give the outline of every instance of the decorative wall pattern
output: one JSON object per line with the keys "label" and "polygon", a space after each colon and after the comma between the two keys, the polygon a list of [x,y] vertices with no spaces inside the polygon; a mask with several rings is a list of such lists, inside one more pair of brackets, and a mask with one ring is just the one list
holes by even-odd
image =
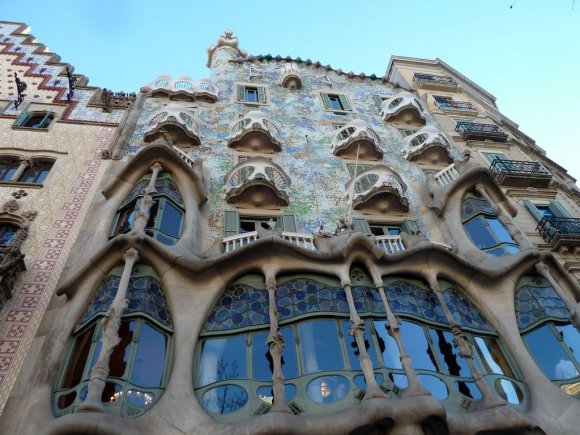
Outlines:
{"label": "decorative wall pattern", "polygon": [[227,289],[217,302],[207,320],[204,331],[208,331],[231,330],[251,326],[268,325],[270,321],[268,311],[268,295],[267,291],[255,289],[249,286],[243,285],[237,285]]}
{"label": "decorative wall pattern", "polygon": [[556,293],[552,287],[542,287],[524,286],[517,291],[515,304],[516,306],[516,315],[520,329],[524,329],[545,319],[550,318],[561,319],[567,321],[570,317],[570,313],[562,300]]}

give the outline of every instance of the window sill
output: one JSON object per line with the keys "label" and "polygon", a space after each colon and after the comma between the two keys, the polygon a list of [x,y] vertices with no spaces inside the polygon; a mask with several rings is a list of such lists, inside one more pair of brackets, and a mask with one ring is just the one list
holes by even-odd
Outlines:
{"label": "window sill", "polygon": [[11,187],[30,188],[39,189],[44,187],[45,186],[41,183],[30,183],[14,181],[10,181],[0,180],[0,186]]}
{"label": "window sill", "polygon": [[41,128],[27,127],[11,125],[13,126],[11,127],[13,130],[32,131],[47,132],[49,131],[49,127]]}
{"label": "window sill", "polygon": [[267,106],[270,104],[267,102],[263,103],[255,102],[250,102],[240,101],[236,100],[235,102],[239,104],[242,104],[246,106],[253,107]]}
{"label": "window sill", "polygon": [[325,112],[329,112],[334,114],[337,115],[343,115],[354,114],[355,112],[351,110],[352,111],[340,110],[342,111],[336,110],[334,110],[324,109]]}

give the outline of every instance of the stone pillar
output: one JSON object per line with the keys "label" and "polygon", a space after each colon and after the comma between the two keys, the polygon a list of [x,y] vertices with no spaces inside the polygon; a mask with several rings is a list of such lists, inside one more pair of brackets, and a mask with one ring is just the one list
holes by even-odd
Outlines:
{"label": "stone pillar", "polygon": [[431,289],[437,297],[442,307],[454,335],[454,340],[459,349],[459,354],[466,360],[476,384],[482,395],[482,400],[478,408],[481,409],[487,409],[506,405],[505,401],[491,391],[485,382],[480,371],[475,364],[473,358],[473,350],[464,333],[460,325],[456,323],[445,301],[435,273],[426,272],[425,275]]}
{"label": "stone pillar", "polygon": [[403,392],[402,397],[406,398],[407,397],[430,395],[430,392],[421,385],[414,370],[410,356],[406,352],[405,347],[400,334],[400,321],[394,314],[391,309],[385,294],[384,285],[380,284],[377,287],[386,310],[389,334],[393,337],[397,344],[400,356],[401,363],[408,379],[408,386]]}
{"label": "stone pillar", "polygon": [[377,384],[374,374],[372,363],[366,348],[364,338],[365,324],[356,311],[352,294],[351,285],[350,283],[342,283],[344,291],[345,291],[350,313],[350,322],[351,326],[349,330],[349,334],[354,337],[358,347],[360,364],[365,378],[366,386],[367,386],[365,395],[363,400],[379,397],[387,397]]}
{"label": "stone pillar", "polygon": [[23,173],[27,168],[31,167],[31,161],[25,158],[20,158],[19,161],[19,167],[10,179],[10,181],[19,181],[19,180]]}
{"label": "stone pillar", "polygon": [[142,233],[145,229],[150,216],[150,211],[154,203],[153,196],[157,191],[155,185],[159,173],[163,168],[162,166],[158,161],[151,166],[152,174],[149,184],[145,189],[145,193],[139,204],[139,211],[135,218],[133,226],[133,232]]}
{"label": "stone pillar", "polygon": [[580,328],[580,302],[576,302],[570,295],[561,288],[551,274],[549,266],[542,262],[538,262],[535,266],[537,273],[544,278],[549,281],[550,284],[554,289],[558,295],[564,302],[566,306],[570,311],[571,315],[570,320],[572,324],[578,328]]}
{"label": "stone pillar", "polygon": [[292,413],[285,399],[285,391],[284,376],[282,368],[282,352],[285,345],[283,337],[280,333],[278,324],[279,314],[276,307],[275,300],[275,292],[277,287],[275,279],[268,279],[266,283],[269,299],[269,307],[270,327],[269,334],[267,338],[267,343],[273,363],[273,371],[272,376],[274,401],[271,411],[277,411],[281,412]]}
{"label": "stone pillar", "polygon": [[102,331],[101,348],[96,362],[91,371],[87,395],[85,400],[76,412],[104,412],[101,397],[104,390],[107,378],[109,374],[109,363],[110,357],[114,349],[118,344],[120,340],[118,333],[123,312],[127,305],[126,294],[133,267],[139,256],[139,252],[134,248],[129,248],[124,254],[123,259],[125,263],[123,271],[115,297],[103,319],[101,326]]}
{"label": "stone pillar", "polygon": [[511,216],[510,216],[497,204],[492,199],[488,193],[484,185],[478,183],[475,188],[489,203],[496,214],[499,220],[517,243],[521,249],[532,248],[536,248],[530,241],[520,228],[516,225]]}

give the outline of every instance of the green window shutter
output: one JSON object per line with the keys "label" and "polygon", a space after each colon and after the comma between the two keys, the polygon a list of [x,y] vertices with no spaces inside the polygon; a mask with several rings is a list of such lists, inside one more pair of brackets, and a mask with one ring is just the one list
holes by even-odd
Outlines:
{"label": "green window shutter", "polygon": [[527,209],[537,222],[541,221],[543,217],[543,216],[531,201],[524,199],[522,202]]}
{"label": "green window shutter", "polygon": [[381,97],[378,95],[373,95],[373,98],[375,102],[379,109],[380,109],[383,101]]}
{"label": "green window shutter", "polygon": [[237,99],[242,102],[246,101],[245,94],[245,86],[241,85],[237,85]]}
{"label": "green window shutter", "polygon": [[353,218],[353,222],[354,230],[362,233],[367,234],[371,233],[370,227],[367,220],[363,218]]}
{"label": "green window shutter", "polygon": [[559,201],[555,200],[549,204],[549,208],[555,217],[569,218],[573,217],[571,215],[566,209]]}
{"label": "green window shutter", "polygon": [[327,93],[321,93],[321,95],[325,110],[326,109],[331,109],[331,103],[329,97]]}
{"label": "green window shutter", "polygon": [[352,110],[347,98],[345,95],[339,94],[338,96],[343,109],[343,110],[347,111],[351,111]]}
{"label": "green window shutter", "polygon": [[16,119],[14,123],[15,126],[21,126],[25,124],[28,120],[30,116],[30,115],[27,111],[23,111]]}
{"label": "green window shutter", "polygon": [[265,87],[259,86],[258,88],[257,86],[258,102],[262,103],[266,103],[266,96]]}
{"label": "green window shutter", "polygon": [[226,210],[224,217],[224,231],[225,237],[232,236],[238,234],[239,230],[239,213],[236,211],[232,211]]}
{"label": "green window shutter", "polygon": [[51,119],[50,118],[50,113],[48,112],[46,112],[45,116],[39,124],[38,128],[47,128],[50,123]]}
{"label": "green window shutter", "polygon": [[279,218],[279,222],[280,228],[284,231],[293,232],[297,232],[296,220],[294,214],[284,214]]}
{"label": "green window shutter", "polygon": [[402,222],[401,228],[401,232],[406,232],[404,233],[411,234],[416,233],[420,231],[418,224],[416,220],[406,219]]}

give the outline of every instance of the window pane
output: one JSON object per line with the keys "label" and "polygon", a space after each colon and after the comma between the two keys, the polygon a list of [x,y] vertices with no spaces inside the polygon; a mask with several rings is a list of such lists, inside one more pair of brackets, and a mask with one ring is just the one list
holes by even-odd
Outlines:
{"label": "window pane", "polygon": [[403,321],[401,324],[401,337],[406,350],[411,358],[414,369],[420,369],[437,371],[437,369],[434,356],[429,346],[422,327],[414,323]]}
{"label": "window pane", "polygon": [[246,87],[246,101],[249,102],[258,102],[257,89],[255,88],[250,88]]}
{"label": "window pane", "polygon": [[240,220],[240,232],[241,234],[249,232],[252,232],[256,230],[256,225],[254,221],[242,220]]}
{"label": "window pane", "polygon": [[497,243],[491,234],[489,229],[480,215],[472,220],[464,224],[464,227],[471,238],[478,248],[482,249],[497,245]]}
{"label": "window pane", "polygon": [[563,379],[569,379],[578,376],[578,372],[573,363],[548,325],[545,325],[525,335],[524,339],[536,361],[547,377],[554,380]]}
{"label": "window pane", "polygon": [[[147,224],[146,228],[154,228],[156,224],[158,217],[159,201],[157,200],[156,199],[150,209],[150,215]],[[135,208],[139,209],[141,207],[139,206]]]}
{"label": "window pane", "polygon": [[3,160],[5,161],[0,161],[0,180],[2,180],[6,181],[10,180],[16,171],[19,165],[16,161],[10,160]]}
{"label": "window pane", "polygon": [[246,378],[247,369],[246,356],[246,335],[234,336],[236,337],[221,338],[205,340],[202,345],[202,355],[200,360],[198,380],[198,386],[204,386],[211,383],[227,379],[237,379]]}
{"label": "window pane", "polygon": [[167,351],[167,337],[163,334],[146,323],[143,323],[141,330],[132,372],[131,381],[137,385],[144,387],[157,387],[162,385],[162,381]]}
{"label": "window pane", "polygon": [[229,384],[219,386],[206,391],[202,399],[202,406],[209,411],[216,414],[227,414],[235,412],[244,407],[248,400],[248,394],[244,389],[236,385]]}
{"label": "window pane", "polygon": [[375,330],[377,335],[377,339],[379,347],[385,367],[402,369],[402,365],[400,359],[400,354],[395,339],[391,336],[389,334],[387,330],[387,321],[374,321]]}
{"label": "window pane", "polygon": [[0,246],[6,246],[12,241],[16,234],[18,229],[14,226],[11,226],[8,225],[4,226],[0,226]]}
{"label": "window pane", "polygon": [[344,369],[344,362],[339,340],[336,322],[333,320],[317,320],[304,322],[299,324],[300,344],[301,342],[303,357],[303,365],[306,373],[312,373],[329,370],[339,370]]}
{"label": "window pane", "polygon": [[498,219],[486,218],[487,222],[494,233],[499,242],[515,243],[515,242],[507,230],[504,226]]}
{"label": "window pane", "polygon": [[335,110],[343,110],[343,108],[338,97],[336,96],[329,96],[329,100],[331,105],[331,108]]}
{"label": "window pane", "polygon": [[459,348],[454,343],[454,335],[449,331],[445,331],[430,328],[429,330],[437,356],[439,357],[439,361],[442,366],[442,371],[447,374],[454,376],[471,377],[471,372],[465,359],[459,355]]}
{"label": "window pane", "polygon": [[269,352],[269,348],[266,342],[268,336],[268,332],[261,332],[252,334],[252,378],[256,380],[267,381],[272,381],[273,361]]}
{"label": "window pane", "polygon": [[96,323],[94,323],[91,327],[81,334],[76,337],[74,343],[72,350],[69,357],[69,361],[62,382],[61,388],[69,388],[77,385],[82,379],[83,373],[91,347],[92,341]]}
{"label": "window pane", "polygon": [[136,321],[122,321],[119,330],[120,343],[114,348],[109,361],[109,368],[110,372],[109,375],[113,377],[123,377],[131,354],[132,344],[133,337],[136,325]]}
{"label": "window pane", "polygon": [[24,172],[19,178],[19,181],[24,182],[31,183],[35,183],[40,171],[40,169],[36,167],[28,167]]}
{"label": "window pane", "polygon": [[[342,320],[343,335],[345,340],[347,353],[351,369],[356,370],[361,370],[360,361],[359,359],[360,353],[354,336],[349,335],[349,330],[351,325],[349,320]],[[368,331],[368,326],[365,324],[364,338],[366,350],[372,362],[374,368],[378,367],[377,359],[375,350],[372,344],[371,337]]]}
{"label": "window pane", "polygon": [[50,168],[40,168],[37,173],[36,181],[34,182],[38,183],[42,183],[46,178],[50,170]]}
{"label": "window pane", "polygon": [[282,368],[286,379],[294,378],[294,377],[298,376],[298,366],[296,352],[296,344],[294,334],[294,329],[291,327],[285,327],[280,329],[280,332],[284,338],[285,346],[282,353]]}
{"label": "window pane", "polygon": [[336,402],[344,398],[348,393],[350,389],[350,385],[347,379],[341,376],[325,376],[316,378],[309,383],[307,387],[307,393],[309,398],[315,402],[323,404]]}
{"label": "window pane", "polygon": [[159,229],[164,233],[172,237],[178,238],[180,234],[182,216],[182,212],[177,208],[170,203],[171,202],[166,201],[164,206],[162,220]]}
{"label": "window pane", "polygon": [[580,334],[578,330],[573,325],[570,324],[566,325],[555,325],[555,326],[563,340],[575,357],[577,363],[580,362]]}
{"label": "window pane", "polygon": [[515,377],[515,376],[499,344],[496,339],[487,337],[475,337],[476,349],[479,356],[484,366],[485,371],[488,373],[503,374],[509,377]]}

